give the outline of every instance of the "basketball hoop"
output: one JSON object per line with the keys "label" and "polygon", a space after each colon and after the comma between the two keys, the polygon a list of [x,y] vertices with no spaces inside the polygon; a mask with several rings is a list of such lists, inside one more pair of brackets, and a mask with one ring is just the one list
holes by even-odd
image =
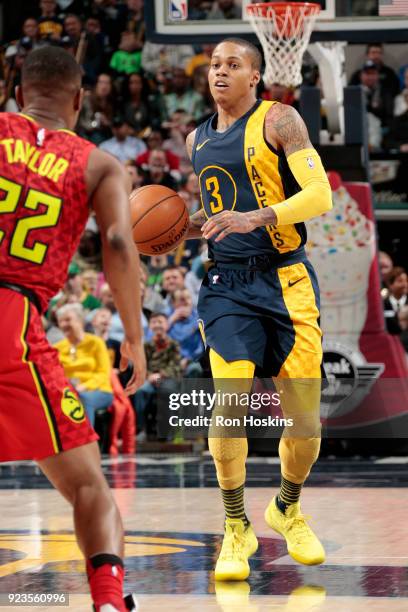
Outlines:
{"label": "basketball hoop", "polygon": [[264,81],[267,87],[275,83],[290,87],[295,87],[301,84],[302,80],[301,70],[302,64],[302,59],[308,45],[315,22],[321,8],[318,4],[303,2],[269,2],[263,3],[249,4],[246,8],[247,16],[261,43],[265,58],[265,68]]}

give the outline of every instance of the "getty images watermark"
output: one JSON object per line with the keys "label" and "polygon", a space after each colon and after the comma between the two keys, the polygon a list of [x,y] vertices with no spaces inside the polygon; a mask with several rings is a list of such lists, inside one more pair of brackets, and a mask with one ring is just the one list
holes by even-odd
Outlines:
{"label": "getty images watermark", "polygon": [[[242,393],[217,391],[213,392],[207,392],[202,389],[198,391],[194,389],[187,393],[171,393],[169,397],[169,409],[173,411],[188,410],[195,407],[201,414],[188,418],[175,415],[169,416],[169,424],[173,427],[208,427],[212,426],[223,427],[238,427],[243,425],[253,427],[292,427],[294,423],[292,418],[287,418],[269,415],[260,417],[251,414],[240,417],[235,417],[221,413],[223,409],[241,410],[245,412],[249,410],[255,411],[270,407],[279,408],[281,404],[279,393]],[[201,413],[211,411],[217,407],[216,415],[208,416]]]}

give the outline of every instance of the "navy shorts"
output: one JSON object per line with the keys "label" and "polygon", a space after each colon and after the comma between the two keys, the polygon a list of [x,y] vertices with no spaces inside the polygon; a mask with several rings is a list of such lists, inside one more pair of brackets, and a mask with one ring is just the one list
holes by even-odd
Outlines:
{"label": "navy shorts", "polygon": [[320,304],[318,283],[314,269],[304,254],[286,257],[281,264],[265,266],[216,263],[208,272],[203,281],[199,296],[198,309],[200,323],[206,346],[216,351],[225,361],[248,360],[256,364],[256,375],[261,376],[278,376],[294,378],[320,378],[322,359],[322,335],[319,324]]}

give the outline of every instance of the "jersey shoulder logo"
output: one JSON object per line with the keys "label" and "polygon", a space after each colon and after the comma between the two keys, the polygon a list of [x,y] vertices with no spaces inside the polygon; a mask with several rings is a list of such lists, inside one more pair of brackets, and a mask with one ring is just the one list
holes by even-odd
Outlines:
{"label": "jersey shoulder logo", "polygon": [[198,151],[206,145],[204,144],[207,144],[211,139],[209,138],[207,139],[201,143],[197,144],[196,149]]}

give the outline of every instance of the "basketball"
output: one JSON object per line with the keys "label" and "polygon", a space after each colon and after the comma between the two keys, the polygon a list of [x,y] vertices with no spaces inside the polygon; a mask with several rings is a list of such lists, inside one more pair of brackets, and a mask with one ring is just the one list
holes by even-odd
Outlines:
{"label": "basketball", "polygon": [[134,240],[140,252],[145,255],[163,254],[174,250],[186,237],[189,225],[189,215],[184,200],[172,189],[159,185],[147,185],[131,192],[130,199],[132,228]]}

